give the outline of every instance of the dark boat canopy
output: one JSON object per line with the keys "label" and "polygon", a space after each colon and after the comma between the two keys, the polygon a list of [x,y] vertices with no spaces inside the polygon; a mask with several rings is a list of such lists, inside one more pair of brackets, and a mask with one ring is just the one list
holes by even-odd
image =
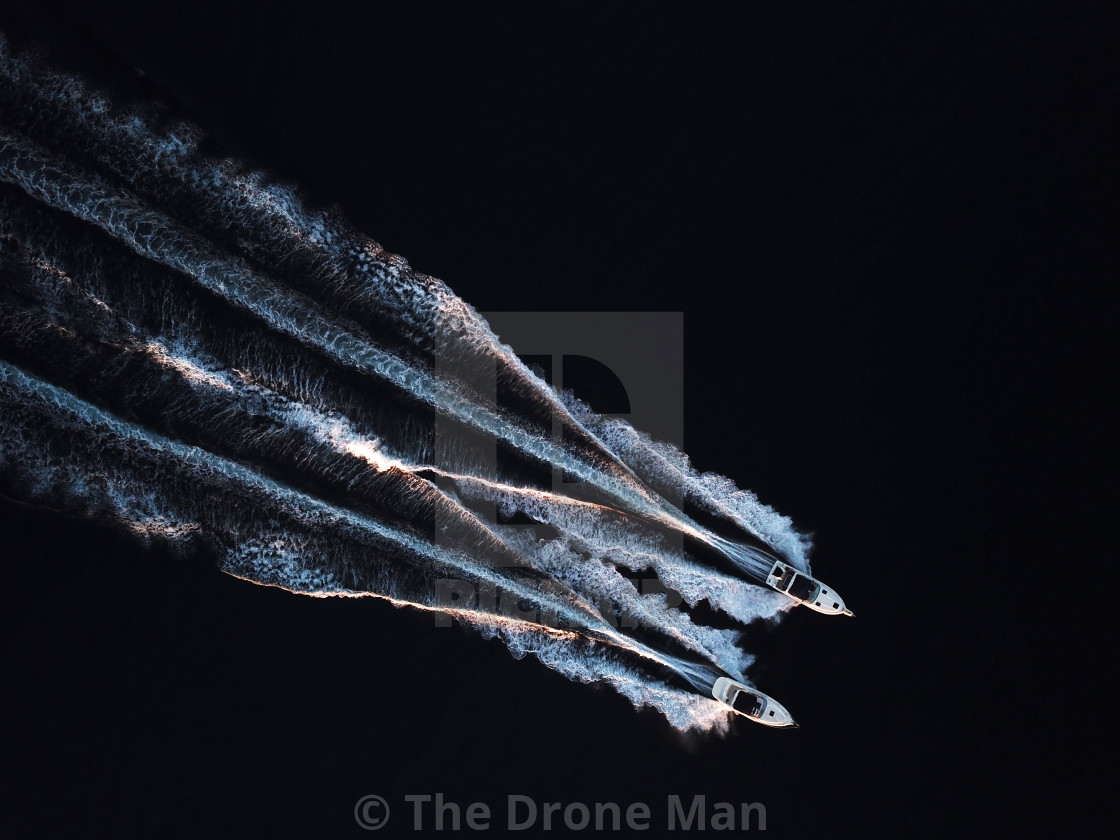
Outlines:
{"label": "dark boat canopy", "polygon": [[792,596],[802,600],[812,601],[816,599],[820,591],[820,585],[812,579],[800,574],[796,574],[791,582],[787,591]]}

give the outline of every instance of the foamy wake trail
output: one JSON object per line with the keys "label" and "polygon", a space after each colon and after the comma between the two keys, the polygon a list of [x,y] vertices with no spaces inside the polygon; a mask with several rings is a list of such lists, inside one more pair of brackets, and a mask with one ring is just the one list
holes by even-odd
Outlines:
{"label": "foamy wake trail", "polygon": [[[576,680],[608,682],[635,704],[657,707],[677,728],[726,728],[727,709],[710,698],[711,684],[722,674],[743,681],[750,662],[737,630],[706,626],[691,615],[705,604],[741,624],[778,618],[792,601],[759,585],[776,557],[807,570],[808,541],[784,518],[718,475],[697,473],[682,453],[549,388],[503,345],[477,313],[439,281],[421,274],[334,215],[305,205],[297,191],[232,162],[202,155],[199,131],[146,106],[125,108],[30,56],[15,53],[0,35],[0,481],[7,494],[118,522],[142,539],[211,549],[223,570],[244,579],[314,596],[370,596],[452,617]],[[542,468],[578,478],[570,491],[541,485]],[[485,440],[500,442],[509,456],[496,462]],[[563,442],[552,438],[556,420],[566,428]],[[667,500],[681,497],[692,515]]]}

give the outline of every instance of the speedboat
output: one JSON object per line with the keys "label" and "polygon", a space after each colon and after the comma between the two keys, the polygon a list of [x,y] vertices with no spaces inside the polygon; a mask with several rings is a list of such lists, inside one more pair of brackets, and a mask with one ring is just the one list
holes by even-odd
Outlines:
{"label": "speedboat", "polygon": [[715,699],[731,707],[736,713],[767,726],[776,727],[797,727],[798,725],[786,708],[769,696],[755,689],[734,681],[726,677],[720,677],[714,684],[712,692]]}
{"label": "speedboat", "polygon": [[767,585],[815,611],[829,615],[854,615],[851,610],[847,609],[842,599],[837,593],[806,573],[798,570],[783,561],[776,561],[766,580]]}

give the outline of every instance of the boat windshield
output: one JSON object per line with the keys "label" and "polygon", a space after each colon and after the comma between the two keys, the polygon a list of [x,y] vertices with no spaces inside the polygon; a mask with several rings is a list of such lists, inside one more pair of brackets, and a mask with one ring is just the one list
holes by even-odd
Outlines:
{"label": "boat windshield", "polygon": [[820,592],[820,585],[811,579],[801,574],[796,574],[787,592],[792,596],[805,601],[815,601]]}
{"label": "boat windshield", "polygon": [[734,710],[752,717],[757,717],[761,714],[763,707],[763,703],[762,698],[748,691],[739,691],[734,700],[733,705]]}

